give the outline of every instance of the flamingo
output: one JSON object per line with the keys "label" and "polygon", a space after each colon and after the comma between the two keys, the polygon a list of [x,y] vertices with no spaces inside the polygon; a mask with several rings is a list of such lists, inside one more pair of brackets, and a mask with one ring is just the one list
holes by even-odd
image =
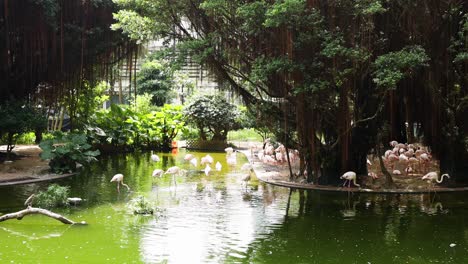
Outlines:
{"label": "flamingo", "polygon": [[245,183],[245,188],[247,188],[247,185],[250,180],[251,180],[251,176],[250,171],[248,173],[242,176],[241,180],[243,183],[244,185]]}
{"label": "flamingo", "polygon": [[222,167],[221,163],[219,162],[217,162],[215,166],[215,167],[217,171],[221,171]]}
{"label": "flamingo", "polygon": [[419,161],[418,159],[414,157],[411,157],[407,160],[409,160],[409,164],[410,166],[415,168],[416,170],[416,166],[419,162]]}
{"label": "flamingo", "polygon": [[407,166],[409,167],[405,168],[406,175],[408,176],[410,172],[411,174],[413,172],[413,168],[411,166]]}
{"label": "flamingo", "polygon": [[194,155],[192,154],[187,154],[184,156],[184,160],[189,161],[193,159],[194,157]]}
{"label": "flamingo", "polygon": [[251,156],[253,156],[255,151],[257,148],[256,144],[251,142],[249,143],[249,147],[251,154]]}
{"label": "flamingo", "polygon": [[408,157],[406,155],[402,154],[400,154],[398,158],[400,163],[407,164],[409,161]]}
{"label": "flamingo", "polygon": [[389,164],[390,164],[390,166],[393,170],[394,166],[394,163],[397,161],[399,161],[399,157],[394,154],[390,154],[387,159]]}
{"label": "flamingo", "polygon": [[400,170],[395,169],[395,171],[394,169],[392,173],[395,175],[401,175],[401,174]]}
{"label": "flamingo", "polygon": [[346,179],[343,185],[344,187],[347,181],[348,183],[348,188],[350,188],[351,181],[353,181],[353,184],[356,186],[360,187],[360,185],[356,183],[356,173],[352,171],[349,171],[345,173],[339,178],[342,179]]}
{"label": "flamingo", "polygon": [[429,164],[431,159],[430,155],[426,153],[422,153],[420,156],[420,163],[422,164],[423,170],[426,170],[426,164]]}
{"label": "flamingo", "polygon": [[120,174],[115,174],[110,181],[111,182],[117,182],[117,189],[120,194],[120,184],[121,184],[126,187],[127,187],[128,190],[130,190],[129,186],[124,183],[123,181],[124,175],[119,173]]}
{"label": "flamingo", "polygon": [[190,161],[190,164],[194,166],[195,167],[197,167],[197,159],[196,158],[192,158]]}
{"label": "flamingo", "polygon": [[232,154],[234,151],[235,150],[231,147],[227,147],[229,148],[225,148],[224,150],[228,156],[229,155]]}
{"label": "flamingo", "polygon": [[373,178],[374,179],[380,178],[379,177],[376,173],[372,172],[370,172],[369,171],[368,176]]}
{"label": "flamingo", "polygon": [[211,170],[212,170],[210,166],[208,165],[210,164],[206,164],[206,166],[204,170],[205,175],[208,176]]}
{"label": "flamingo", "polygon": [[247,171],[252,169],[252,165],[249,163],[244,163],[241,168],[241,171]]}
{"label": "flamingo", "polygon": [[207,155],[201,158],[201,162],[200,162],[203,166],[206,163],[212,164],[214,160],[213,159],[208,153]]}
{"label": "flamingo", "polygon": [[450,178],[449,174],[445,174],[441,175],[440,180],[438,178],[438,173],[436,172],[430,172],[428,173],[422,177],[422,180],[427,180],[428,183],[433,184],[438,183],[442,183],[444,177]]}
{"label": "flamingo", "polygon": [[392,150],[389,150],[385,151],[384,157],[387,158],[388,158],[391,153],[392,155]]}
{"label": "flamingo", "polygon": [[226,160],[227,164],[231,166],[235,166],[237,163],[237,158],[235,154],[235,152],[233,155],[229,155]]}
{"label": "flamingo", "polygon": [[162,177],[163,173],[164,175],[164,170],[160,169],[155,169],[152,174],[152,177]]}
{"label": "flamingo", "polygon": [[153,151],[151,151],[151,160],[155,162],[159,162],[160,160],[159,156],[153,153]]}
{"label": "flamingo", "polygon": [[178,175],[183,175],[184,171],[185,170],[182,170],[178,167],[177,166],[173,166],[166,170],[167,171],[163,174],[171,174],[173,178],[173,181],[176,187],[177,183],[176,185],[176,180],[175,176]]}

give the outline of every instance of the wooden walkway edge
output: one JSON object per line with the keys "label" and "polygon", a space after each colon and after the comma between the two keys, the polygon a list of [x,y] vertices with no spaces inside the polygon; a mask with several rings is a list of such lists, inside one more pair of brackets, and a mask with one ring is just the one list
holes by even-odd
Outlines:
{"label": "wooden walkway edge", "polygon": [[0,187],[5,186],[10,186],[28,184],[36,183],[41,182],[51,181],[65,178],[70,177],[77,174],[78,173],[69,173],[67,174],[51,174],[44,177],[38,177],[33,179],[29,179],[31,178],[29,175],[28,179],[24,180],[15,180],[0,182]]}

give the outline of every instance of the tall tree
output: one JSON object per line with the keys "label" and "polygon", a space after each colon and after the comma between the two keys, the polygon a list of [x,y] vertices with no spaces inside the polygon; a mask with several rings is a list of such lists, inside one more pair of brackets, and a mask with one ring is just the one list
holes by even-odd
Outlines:
{"label": "tall tree", "polygon": [[79,108],[79,100],[80,96],[89,92],[100,79],[113,79],[115,72],[112,67],[113,63],[127,56],[136,49],[135,42],[110,29],[110,25],[114,22],[112,13],[117,11],[111,0],[46,0],[42,1],[34,0],[0,0],[0,77],[2,84],[0,91],[0,100],[24,100],[31,101],[35,99],[41,104],[58,110],[65,104],[68,113],[73,120]]}

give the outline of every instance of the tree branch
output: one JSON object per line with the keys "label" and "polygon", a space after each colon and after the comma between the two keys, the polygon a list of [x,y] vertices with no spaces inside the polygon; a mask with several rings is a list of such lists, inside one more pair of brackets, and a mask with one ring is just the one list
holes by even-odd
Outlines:
{"label": "tree branch", "polygon": [[59,214],[50,211],[45,209],[39,208],[29,207],[25,209],[14,213],[7,214],[0,216],[0,222],[1,222],[12,219],[22,220],[23,217],[30,214],[41,214],[55,219],[65,224],[69,224],[73,225],[77,224],[82,225],[86,225],[87,223],[83,221],[81,222],[75,222]]}

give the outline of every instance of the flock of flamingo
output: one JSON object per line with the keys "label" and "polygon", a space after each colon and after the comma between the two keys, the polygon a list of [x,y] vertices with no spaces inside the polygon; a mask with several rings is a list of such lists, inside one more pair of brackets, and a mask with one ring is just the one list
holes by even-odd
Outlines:
{"label": "flock of flamingo", "polygon": [[[421,179],[425,181],[434,187],[435,183],[442,183],[444,177],[451,178],[447,173],[440,176],[436,171],[428,171],[429,165],[432,160],[431,154],[427,147],[421,146],[414,144],[405,144],[395,141],[391,141],[390,144],[391,149],[387,150],[382,158],[385,166],[393,175],[402,175],[402,171],[397,168],[402,168],[406,176],[415,175],[423,175]],[[288,155],[292,163],[298,160],[299,156],[299,152],[295,149],[291,149],[287,152],[285,146],[282,144],[275,148],[268,138],[265,142],[262,150],[257,151],[256,155],[261,162],[272,165],[278,165],[287,162]],[[169,168],[165,171],[161,169],[155,169],[152,174],[153,177],[161,177],[165,174],[172,174],[174,185],[176,185],[176,176],[184,176],[187,171],[176,166]],[[352,171],[347,171],[339,178],[344,180],[343,187],[347,184],[349,189],[352,181],[355,186],[361,187],[357,182],[357,177],[356,173]],[[214,159],[208,154],[200,159],[200,165],[205,166],[203,171],[207,177],[213,170],[210,165],[214,165]],[[228,165],[233,166],[237,165],[237,158],[236,153],[233,148],[229,147],[225,149],[226,155],[226,161]],[[252,167],[251,163],[246,163],[241,167],[242,175],[241,180],[246,186],[250,178]],[[198,168],[198,159],[192,154],[186,154],[183,160],[190,164],[194,169]],[[120,184],[130,189],[129,186],[123,183],[123,174],[118,173],[112,177],[111,182],[117,182],[117,190],[120,191]],[[250,143],[249,147],[252,157],[257,147],[254,143]],[[161,158],[152,152],[151,157],[152,162],[159,162]],[[217,171],[221,171],[222,165],[218,160],[213,167]],[[369,172],[368,176],[374,179],[379,178],[378,174],[374,172]],[[372,163],[368,158],[367,163],[372,166]]]}
{"label": "flock of flamingo", "polygon": [[[285,146],[280,143],[276,149],[272,143],[271,143],[270,139],[265,139],[263,150],[259,150],[257,153],[257,157],[261,162],[272,165],[277,165],[282,164],[287,162],[287,158],[289,155],[290,162],[293,163],[299,159],[299,151],[295,149],[290,149],[287,153]],[[254,152],[257,148],[255,144],[251,143],[250,142],[249,147],[251,151],[251,155],[253,156]]]}
{"label": "flock of flamingo", "polygon": [[[421,179],[428,182],[433,189],[435,183],[442,183],[444,177],[450,178],[449,174],[442,174],[439,179],[439,174],[434,171],[429,171],[429,166],[432,160],[432,156],[427,147],[421,146],[414,144],[399,143],[396,141],[391,141],[390,144],[391,149],[387,150],[382,158],[386,169],[395,175],[402,175],[402,172],[398,169],[396,167],[402,168],[406,176],[415,175],[424,175]],[[348,187],[350,187],[351,180],[354,185],[359,187],[360,185],[356,183],[356,173],[352,171],[348,171],[339,178],[346,180],[343,184],[344,187],[348,182]],[[369,172],[368,176],[375,179],[380,177],[374,172]],[[372,161],[367,160],[368,165],[372,165]]]}
{"label": "flock of flamingo", "polygon": [[[188,171],[177,166],[172,166],[165,171],[161,169],[156,169],[152,172],[152,176],[161,178],[164,174],[168,174],[172,175],[172,181],[176,187],[176,176],[185,176]],[[200,165],[204,166],[206,167],[202,170],[208,177],[213,170],[210,165],[214,164],[214,159],[208,154],[200,159]],[[243,173],[240,179],[245,186],[246,187],[251,178],[252,167],[250,163],[246,163],[242,165],[241,170]],[[237,166],[237,157],[236,153],[233,148],[229,147],[225,149],[226,155],[226,161],[228,165],[233,166]],[[124,175],[120,173],[114,175],[110,181],[111,182],[117,182],[117,191],[120,192],[120,185],[126,186],[128,190],[131,190],[129,186],[123,182]],[[186,154],[184,157],[184,161],[188,162],[190,165],[196,169],[198,168],[198,159],[192,154]],[[151,152],[151,160],[154,162],[159,162],[160,160],[159,156]],[[222,164],[218,161],[214,165],[215,171],[222,171]]]}

